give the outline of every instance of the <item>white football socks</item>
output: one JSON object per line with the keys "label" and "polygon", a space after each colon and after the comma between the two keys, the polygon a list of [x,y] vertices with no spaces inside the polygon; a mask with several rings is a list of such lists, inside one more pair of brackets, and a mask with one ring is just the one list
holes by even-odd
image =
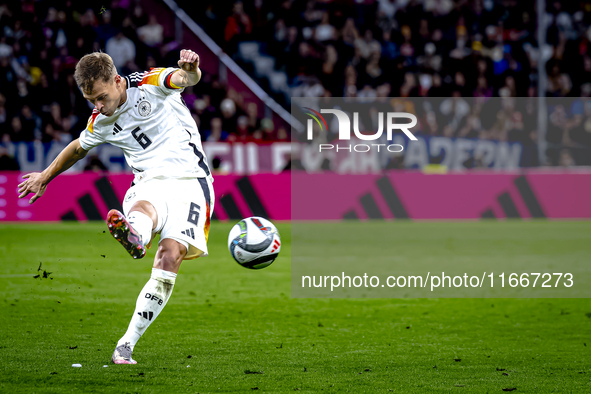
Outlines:
{"label": "white football socks", "polygon": [[165,306],[172,293],[177,274],[159,269],[153,268],[150,280],[146,284],[140,293],[136,303],[136,307],[127,331],[123,337],[118,341],[117,346],[128,343],[132,350],[149,325],[156,319]]}
{"label": "white football socks", "polygon": [[142,237],[142,242],[143,246],[147,246],[150,241],[152,236],[152,229],[154,224],[151,218],[143,213],[136,211],[132,211],[127,218],[128,222],[132,225],[133,229]]}

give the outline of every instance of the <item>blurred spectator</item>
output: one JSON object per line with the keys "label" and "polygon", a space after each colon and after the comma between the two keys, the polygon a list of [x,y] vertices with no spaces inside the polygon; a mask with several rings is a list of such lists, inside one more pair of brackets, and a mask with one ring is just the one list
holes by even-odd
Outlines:
{"label": "blurred spectator", "polygon": [[261,131],[257,130],[254,134],[249,133],[248,122],[248,118],[245,116],[239,116],[236,120],[236,128],[235,126],[236,133],[229,136],[227,140],[234,142],[250,142],[256,139],[261,139]]}
{"label": "blurred spectator", "polygon": [[8,138],[8,142],[21,142],[32,141],[34,138],[34,133],[27,133],[23,131],[22,124],[20,117],[16,116],[11,119],[11,131],[7,134]]}
{"label": "blurred spectator", "polygon": [[109,39],[106,43],[106,53],[112,57],[115,66],[119,72],[129,63],[135,61],[136,51],[136,45],[120,31],[115,36]]}
{"label": "blurred spectator", "polygon": [[570,167],[575,166],[575,162],[571,154],[568,149],[562,149],[560,152],[559,166],[566,167]]}
{"label": "blurred spectator", "polygon": [[447,98],[441,103],[440,108],[441,113],[444,117],[445,121],[442,134],[448,137],[452,137],[456,135],[464,119],[470,112],[470,106],[467,101],[461,98],[459,91],[454,91],[451,98]]}
{"label": "blurred spectator", "polygon": [[252,102],[247,105],[247,123],[249,130],[250,133],[254,133],[256,131],[261,129],[261,122],[258,116],[258,107],[256,103]]}
{"label": "blurred spectator", "polygon": [[322,14],[322,19],[319,25],[315,29],[314,35],[314,39],[319,42],[323,42],[327,41],[334,40],[336,36],[336,30],[334,26],[330,24],[329,18],[329,14],[326,12]]}
{"label": "blurred spectator", "polygon": [[224,35],[225,40],[227,44],[227,52],[235,52],[236,48],[238,42],[247,39],[252,30],[252,23],[250,17],[244,11],[244,6],[242,1],[236,1],[233,6],[231,15],[227,18]]}
{"label": "blurred spectator", "polygon": [[277,139],[275,133],[275,128],[273,120],[269,118],[264,118],[261,122],[261,130],[258,132],[262,132],[261,138],[266,141],[273,141]]}
{"label": "blurred spectator", "polygon": [[9,128],[8,123],[9,119],[5,104],[6,102],[4,95],[0,94],[0,137],[1,137],[6,133],[7,133]]}
{"label": "blurred spectator", "polygon": [[0,171],[19,171],[20,167],[17,161],[14,157],[10,156],[7,148],[1,145],[0,146]]}
{"label": "blurred spectator", "polygon": [[342,79],[341,75],[343,75],[342,64],[338,62],[338,54],[336,48],[332,45],[328,45],[323,60],[321,78],[323,85],[332,95],[337,97],[342,95]]}
{"label": "blurred spectator", "polygon": [[356,38],[355,43],[356,57],[363,59],[367,59],[374,53],[381,53],[381,46],[379,42],[374,39],[373,33],[371,29],[367,29],[364,34],[363,38]]}
{"label": "blurred spectator", "polygon": [[487,79],[483,76],[479,76],[477,79],[476,89],[474,90],[473,95],[475,97],[480,97],[485,98],[492,97],[493,93],[493,89],[488,83]]}
{"label": "blurred spectator", "polygon": [[11,56],[13,51],[11,46],[7,44],[7,37],[3,35],[3,36],[0,37],[0,58],[4,58],[7,59]]}
{"label": "blurred spectator", "polygon": [[559,104],[554,106],[554,108],[549,111],[549,120],[547,135],[546,137],[548,142],[552,144],[559,144],[563,142],[566,137],[568,139],[567,117],[567,113],[565,108],[563,104]]}
{"label": "blurred spectator", "polygon": [[382,33],[382,49],[381,51],[382,57],[390,66],[394,60],[399,57],[400,53],[397,43],[392,40],[391,31],[387,30]]}
{"label": "blurred spectator", "polygon": [[28,86],[26,80],[22,78],[18,78],[16,84],[16,97],[13,96],[13,100],[15,101],[18,106],[22,108],[25,104],[29,102],[31,98],[29,92]]}
{"label": "blurred spectator", "polygon": [[21,114],[20,118],[21,122],[21,130],[22,136],[27,136],[25,140],[41,139],[41,129],[42,123],[40,117],[35,114],[28,105],[24,105],[21,110]]}
{"label": "blurred spectator", "polygon": [[289,135],[285,127],[280,127],[277,129],[277,133],[276,137],[277,141],[280,141],[289,142]]}
{"label": "blurred spectator", "polygon": [[63,131],[64,129],[61,107],[58,102],[53,102],[50,107],[50,116],[47,122],[47,126],[51,126],[49,135],[53,137],[54,136],[53,132]]}
{"label": "blurred spectator", "polygon": [[552,59],[547,63],[546,67],[548,71],[548,88],[547,92],[548,96],[557,97],[566,97],[569,93],[572,87],[571,79],[569,75],[561,71],[560,62],[556,59]]}
{"label": "blurred spectator", "polygon": [[202,95],[202,98],[196,99],[193,103],[193,107],[194,111],[199,117],[202,124],[206,125],[210,124],[211,119],[215,116],[216,112],[215,107],[211,103],[211,99],[209,95]]}
{"label": "blurred spectator", "polygon": [[60,81],[60,88],[57,97],[59,101],[62,115],[82,114],[88,107],[87,102],[82,95],[80,89],[78,88],[74,78],[73,73],[67,73]]}
{"label": "blurred spectator", "polygon": [[156,47],[163,43],[163,26],[158,23],[156,16],[152,14],[149,17],[149,22],[143,26],[139,27],[137,30],[138,38],[145,44],[150,47]]}
{"label": "blurred spectator", "polygon": [[220,104],[220,108],[222,116],[223,129],[230,132],[236,130],[237,118],[238,116],[236,112],[236,104],[233,100],[229,98],[225,98]]}
{"label": "blurred spectator", "polygon": [[132,24],[137,27],[142,26],[143,26],[149,23],[149,18],[150,18],[141,5],[138,1],[135,6],[134,5],[130,20]]}
{"label": "blurred spectator", "polygon": [[[576,99],[571,108],[571,113],[574,115],[571,122],[572,128],[570,135],[573,141],[587,148],[591,147],[591,102],[587,100],[584,101]],[[588,162],[591,162],[591,157],[589,157]]]}
{"label": "blurred spectator", "polygon": [[290,77],[294,78],[297,76],[305,76],[318,75],[321,69],[321,61],[312,47],[308,42],[304,41],[300,42],[296,53],[292,53],[287,68],[287,72]]}
{"label": "blurred spectator", "polygon": [[356,27],[355,20],[352,18],[348,18],[346,21],[344,26],[341,32],[341,38],[344,44],[352,48],[355,46],[355,42],[359,39],[359,33]]}
{"label": "blurred spectator", "polygon": [[418,86],[417,82],[416,77],[413,73],[407,72],[404,76],[404,81],[399,91],[399,97],[418,97]]}
{"label": "blurred spectator", "polygon": [[222,129],[222,120],[218,117],[213,117],[210,122],[210,126],[209,130],[205,130],[203,134],[205,141],[212,142],[226,141],[228,138],[229,133]]}
{"label": "blurred spectator", "polygon": [[111,16],[112,18],[112,12],[109,10],[105,10],[101,15],[101,22],[96,28],[97,39],[101,47],[105,46],[107,41],[118,33],[117,29],[112,23]]}

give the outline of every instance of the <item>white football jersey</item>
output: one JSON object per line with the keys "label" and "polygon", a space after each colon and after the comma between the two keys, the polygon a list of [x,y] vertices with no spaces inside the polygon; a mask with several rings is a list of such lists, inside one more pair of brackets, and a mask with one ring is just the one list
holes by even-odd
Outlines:
{"label": "white football jersey", "polygon": [[88,122],[87,127],[81,134],[79,140],[82,148],[87,151],[103,143],[108,143],[121,148],[129,165],[136,176],[148,177],[163,176],[172,178],[185,177],[211,177],[206,158],[204,154],[198,129],[180,94],[184,89],[174,85],[169,81],[177,68],[154,68],[141,74],[137,72],[125,77],[127,85],[127,100],[109,117],[103,115],[95,108]]}

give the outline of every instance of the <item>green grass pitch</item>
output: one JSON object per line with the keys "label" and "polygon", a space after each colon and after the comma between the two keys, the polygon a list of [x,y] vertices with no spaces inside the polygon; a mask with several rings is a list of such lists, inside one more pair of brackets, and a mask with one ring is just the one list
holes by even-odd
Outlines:
{"label": "green grass pitch", "polygon": [[[591,304],[588,299],[290,299],[290,224],[277,224],[283,239],[282,253],[273,265],[261,271],[248,271],[232,261],[226,248],[226,239],[231,223],[213,223],[210,238],[210,257],[183,263],[171,299],[159,318],[152,324],[133,352],[138,365],[115,365],[108,363],[116,342],[126,329],[139,292],[149,277],[154,249],[143,260],[135,261],[111,238],[103,223],[0,225],[0,392],[51,393],[109,392],[128,393],[285,392],[420,393],[439,392],[468,393],[501,393],[512,388],[515,393],[591,393]],[[520,251],[519,232],[535,233],[540,225],[553,226],[554,222],[507,222],[494,224],[498,234],[516,231],[513,247]],[[572,226],[556,223],[562,235],[570,231],[576,239],[585,233],[587,245],[580,248],[591,257],[591,222],[573,222]],[[431,259],[433,251],[424,247],[418,258]],[[424,224],[425,232],[441,231],[441,227]],[[450,233],[440,235],[449,240]]]}

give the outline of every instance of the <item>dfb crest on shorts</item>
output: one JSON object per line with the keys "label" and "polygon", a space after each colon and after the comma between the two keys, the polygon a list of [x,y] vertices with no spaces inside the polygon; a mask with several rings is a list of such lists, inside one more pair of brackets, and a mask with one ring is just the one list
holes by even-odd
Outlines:
{"label": "dfb crest on shorts", "polygon": [[151,103],[144,98],[141,98],[137,105],[138,112],[141,116],[146,117],[150,115],[151,111]]}

